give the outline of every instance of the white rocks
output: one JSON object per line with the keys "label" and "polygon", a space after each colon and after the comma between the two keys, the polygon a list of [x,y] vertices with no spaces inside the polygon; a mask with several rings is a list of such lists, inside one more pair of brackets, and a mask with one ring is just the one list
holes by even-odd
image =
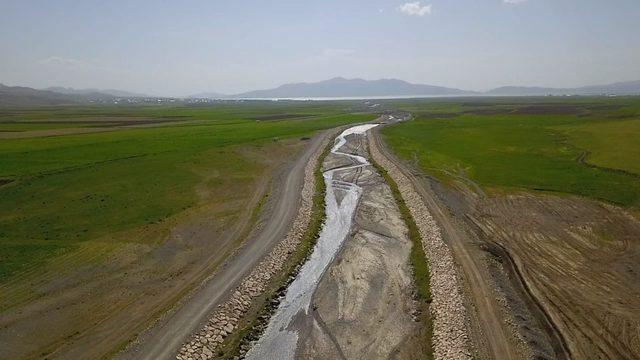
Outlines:
{"label": "white rocks", "polygon": [[208,347],[205,347],[201,350],[203,351],[203,355],[206,355],[208,357],[213,357],[213,353],[212,352]]}
{"label": "white rocks", "polygon": [[318,151],[311,156],[305,168],[304,183],[301,195],[301,205],[291,228],[285,237],[271,252],[264,260],[259,263],[243,281],[224,304],[220,304],[214,314],[205,326],[193,336],[191,342],[183,345],[179,351],[177,358],[189,358],[212,359],[215,351],[229,334],[237,327],[239,320],[251,308],[251,300],[263,293],[269,280],[282,269],[284,264],[297,247],[311,220],[313,196],[315,192],[315,178],[314,174],[320,155],[328,143],[334,138],[330,136],[325,138]]}
{"label": "white rocks", "polygon": [[462,293],[456,272],[456,267],[450,250],[442,239],[440,230],[420,196],[415,190],[410,180],[390,161],[380,152],[374,140],[370,137],[370,152],[374,160],[387,171],[396,184],[419,229],[430,272],[430,287],[432,298],[430,309],[433,319],[433,339],[434,359],[439,360],[461,359],[462,360],[471,359],[471,345],[465,324],[467,315],[463,302]]}

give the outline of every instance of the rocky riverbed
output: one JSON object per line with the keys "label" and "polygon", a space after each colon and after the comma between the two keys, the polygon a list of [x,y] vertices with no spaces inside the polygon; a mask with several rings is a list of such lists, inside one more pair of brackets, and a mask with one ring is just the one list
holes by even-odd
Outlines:
{"label": "rocky riverbed", "polygon": [[329,166],[323,173],[327,191],[325,196],[326,218],[316,244],[310,257],[288,288],[285,296],[269,323],[264,333],[247,354],[248,359],[294,359],[306,329],[314,326],[311,299],[325,271],[339,251],[351,228],[354,213],[363,189],[354,181],[348,178],[343,174],[357,174],[369,165],[365,157],[344,150],[350,139],[362,137],[365,132],[378,124],[366,124],[348,128],[337,137],[328,160],[334,158],[339,165]]}
{"label": "rocky riverbed", "polygon": [[[328,248],[314,249],[314,253],[291,284],[260,339],[241,352],[251,358],[412,358],[421,352],[413,340],[419,323],[415,322],[412,278],[408,259],[411,247],[406,228],[387,184],[365,160],[370,155],[386,169],[396,182],[419,228],[430,267],[433,302],[430,309],[434,320],[433,348],[436,359],[471,359],[470,344],[465,325],[466,317],[454,262],[448,247],[442,240],[438,227],[408,180],[371,144],[371,155],[366,150],[366,137],[356,133],[343,133],[323,165],[326,174],[331,173],[326,182],[331,187],[335,211],[345,210],[340,228],[347,228],[347,233],[331,233],[332,245]],[[307,165],[301,207],[293,227],[287,236],[238,288],[226,303],[220,306],[200,332],[181,348],[178,359],[214,359],[217,350],[227,336],[235,330],[240,319],[249,309],[253,298],[261,294],[269,280],[281,270],[288,256],[297,246],[310,218],[314,183],[313,170],[317,164],[318,154]],[[349,212],[340,207],[348,203],[354,209]]]}
{"label": "rocky riverbed", "polygon": [[[402,359],[415,358],[424,352],[417,335],[421,323],[415,322],[416,303],[413,299],[413,285],[409,259],[412,244],[407,235],[408,230],[402,218],[390,188],[371,165],[356,170],[335,174],[338,180],[358,184],[362,189],[362,195],[356,210],[351,231],[338,255],[325,273],[313,297],[313,310],[307,318],[298,343],[297,359],[385,359],[389,358]],[[366,136],[350,137],[343,151],[369,158],[366,148]],[[331,155],[325,162],[325,167],[333,168],[339,164],[341,159]]]}

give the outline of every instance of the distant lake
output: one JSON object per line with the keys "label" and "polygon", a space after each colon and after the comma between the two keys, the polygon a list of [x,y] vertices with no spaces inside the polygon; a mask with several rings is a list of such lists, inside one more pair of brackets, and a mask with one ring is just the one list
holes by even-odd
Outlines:
{"label": "distant lake", "polygon": [[325,101],[348,100],[376,100],[399,99],[408,99],[431,98],[445,98],[468,97],[471,95],[396,95],[392,96],[369,96],[337,97],[285,97],[263,98],[235,98],[231,97],[221,98],[221,100],[250,100],[273,101],[285,100],[302,101]]}

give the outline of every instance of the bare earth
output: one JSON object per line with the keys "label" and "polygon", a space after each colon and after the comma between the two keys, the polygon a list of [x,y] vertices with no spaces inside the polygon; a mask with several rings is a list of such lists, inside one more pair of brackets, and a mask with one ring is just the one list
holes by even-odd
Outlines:
{"label": "bare earth", "polygon": [[[306,324],[300,335],[297,357],[303,359],[315,358],[359,359],[411,358],[420,353],[420,347],[413,337],[419,325],[413,319],[412,281],[409,264],[410,242],[406,235],[407,231],[389,187],[372,166],[337,173],[338,179],[356,183],[363,188],[363,193],[357,208],[351,234],[336,258],[323,277],[313,297],[314,310],[307,321],[299,320]],[[365,150],[366,138],[349,136],[343,151],[368,157]],[[325,163],[325,168],[334,168],[341,162],[334,156],[330,156]]]}
{"label": "bare earth", "polygon": [[466,178],[453,188],[444,186],[415,170],[412,165],[399,160],[377,139],[386,156],[394,161],[412,181],[439,224],[464,276],[471,315],[470,329],[477,349],[476,357],[489,359],[524,358],[549,359],[638,359],[640,355],[640,221],[620,208],[577,197],[525,193],[485,195]]}
{"label": "bare earth", "polygon": [[520,276],[531,293],[539,303],[560,336],[564,350],[571,358],[640,359],[640,273],[638,267],[640,263],[640,222],[620,209],[593,201],[577,198],[567,198],[543,195],[516,194],[503,197],[482,199],[477,205],[477,213],[471,218],[480,230],[480,236],[489,242],[494,242],[508,253]]}
{"label": "bare earth", "polygon": [[460,268],[467,292],[467,306],[472,320],[469,326],[469,331],[475,344],[478,357],[492,359],[509,359],[522,358],[523,354],[519,351],[517,340],[512,333],[505,325],[505,321],[502,314],[502,306],[498,301],[493,289],[491,277],[471,243],[471,239],[465,230],[452,217],[448,216],[445,208],[435,201],[434,196],[424,184],[419,173],[401,161],[391,153],[380,139],[379,132],[374,132],[374,140],[383,154],[395,163],[398,167],[412,182],[415,190],[419,193],[440,227],[444,239],[451,249]]}

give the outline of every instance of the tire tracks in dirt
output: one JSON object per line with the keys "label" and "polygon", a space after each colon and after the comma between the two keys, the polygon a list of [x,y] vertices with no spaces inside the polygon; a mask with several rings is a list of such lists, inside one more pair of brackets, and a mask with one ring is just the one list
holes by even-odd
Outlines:
{"label": "tire tracks in dirt", "polygon": [[326,137],[332,132],[328,130],[316,135],[311,140],[304,152],[291,167],[277,194],[278,198],[268,221],[260,232],[251,236],[225,264],[191,297],[172,313],[168,315],[139,338],[137,343],[121,354],[120,358],[127,359],[145,359],[152,360],[173,358],[183,343],[187,339],[208,320],[210,313],[215,310],[216,306],[224,302],[241,282],[260,261],[285,235],[298,210],[304,177],[305,168],[309,159],[317,152],[322,150],[321,145]]}
{"label": "tire tracks in dirt", "polygon": [[488,245],[496,247],[488,251],[497,251],[496,255],[502,259],[506,260],[505,267],[510,274],[509,278],[514,280],[516,290],[520,293],[522,299],[527,303],[529,309],[535,309],[538,322],[548,336],[555,352],[556,358],[559,360],[571,359],[571,354],[567,343],[562,333],[546,310],[534,294],[530,286],[523,275],[515,260],[504,246],[495,242],[492,242]]}
{"label": "tire tracks in dirt", "polygon": [[455,259],[462,272],[463,278],[468,284],[467,289],[475,308],[468,312],[475,318],[477,326],[473,326],[470,330],[476,349],[482,358],[503,359],[515,359],[523,357],[517,348],[514,337],[508,329],[502,315],[502,306],[497,302],[490,279],[490,275],[487,271],[482,269],[478,259],[469,252],[467,244],[471,241],[449,218],[434,198],[423,185],[420,178],[403,162],[392,154],[381,139],[378,129],[373,129],[371,138],[378,148],[383,156],[396,165],[399,170],[411,181],[415,190],[421,197],[437,222],[440,226],[446,242],[452,250]]}

